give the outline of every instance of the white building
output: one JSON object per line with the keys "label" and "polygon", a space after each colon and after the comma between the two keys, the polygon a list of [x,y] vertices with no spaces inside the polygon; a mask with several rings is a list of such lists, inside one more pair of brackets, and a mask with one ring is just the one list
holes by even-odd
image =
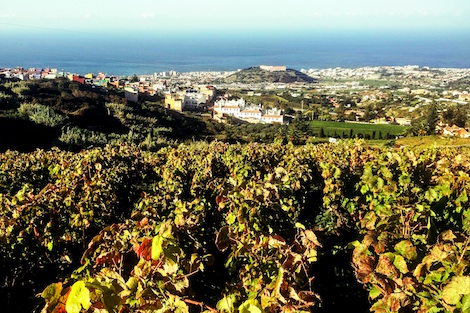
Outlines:
{"label": "white building", "polygon": [[128,87],[124,89],[125,93],[125,97],[127,101],[132,102],[138,102],[138,96],[139,94],[138,89],[130,88],[132,87]]}
{"label": "white building", "polygon": [[237,116],[240,114],[241,108],[245,108],[245,102],[243,98],[236,100],[221,100],[217,101],[214,107],[214,110],[217,114],[222,115],[224,114],[229,115]]}
{"label": "white building", "polygon": [[273,109],[271,110],[263,110],[261,105],[255,106],[247,106],[244,99],[243,98],[236,100],[220,100],[215,103],[214,110],[219,116],[228,115],[251,122],[276,123],[282,123],[284,122],[282,110]]}
{"label": "white building", "polygon": [[260,109],[250,108],[249,109],[245,109],[239,112],[239,116],[238,117],[242,119],[252,119],[261,120],[262,116],[262,113]]}
{"label": "white building", "polygon": [[282,71],[286,71],[286,66],[274,66],[264,65],[260,65],[260,69],[271,72]]}
{"label": "white building", "polygon": [[183,100],[183,109],[196,109],[201,108],[207,105],[207,100],[206,96],[202,94],[197,90],[192,89],[188,89],[184,95]]}
{"label": "white building", "polygon": [[265,123],[278,123],[283,124],[284,122],[284,116],[282,110],[278,109],[273,109],[271,110],[267,110],[265,114],[263,116],[262,114],[261,120]]}

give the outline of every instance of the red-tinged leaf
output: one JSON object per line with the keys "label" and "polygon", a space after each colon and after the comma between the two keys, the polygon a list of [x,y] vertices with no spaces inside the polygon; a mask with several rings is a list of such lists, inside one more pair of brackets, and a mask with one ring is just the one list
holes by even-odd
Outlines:
{"label": "red-tinged leaf", "polygon": [[120,263],[121,259],[120,254],[114,251],[109,251],[111,252],[106,252],[101,254],[97,257],[95,262],[95,266],[107,265],[109,267],[117,266]]}
{"label": "red-tinged leaf", "polygon": [[376,272],[384,275],[391,278],[396,278],[400,275],[397,269],[389,257],[383,254],[381,255],[380,255],[378,263],[376,268]]}
{"label": "red-tinged leaf", "polygon": [[217,196],[216,197],[216,204],[219,205],[224,202],[228,200],[227,199],[225,196],[219,195]]}
{"label": "red-tinged leaf", "polygon": [[361,226],[366,229],[371,230],[375,229],[375,224],[377,220],[377,217],[375,213],[373,212],[368,212],[361,221]]}
{"label": "red-tinged leaf", "polygon": [[356,264],[356,276],[359,281],[363,283],[367,283],[369,282],[371,278],[371,274],[374,272],[375,268],[375,257],[367,256],[363,256]]}
{"label": "red-tinged leaf", "polygon": [[412,277],[405,277],[403,280],[403,285],[406,291],[415,293],[416,292],[415,288],[418,286],[418,282],[417,282],[416,278]]}
{"label": "red-tinged leaf", "polygon": [[151,253],[152,243],[152,239],[147,238],[143,240],[142,244],[138,247],[137,254],[139,258],[143,258],[146,260],[151,260]]}
{"label": "red-tinged leaf", "polygon": [[285,260],[282,265],[283,267],[284,268],[290,271],[294,271],[298,266],[298,265],[302,260],[302,255],[293,252],[289,252]]}
{"label": "red-tinged leaf", "polygon": [[392,294],[388,300],[388,302],[390,309],[391,312],[399,312],[399,310],[401,307],[401,300],[397,295],[393,294]]}
{"label": "red-tinged leaf", "polygon": [[148,223],[148,219],[149,218],[145,217],[139,222],[140,227],[143,227],[147,225]]}
{"label": "red-tinged leaf", "polygon": [[364,245],[368,246],[373,245],[376,243],[377,243],[376,237],[376,233],[371,231],[369,231],[364,237],[363,241],[362,241]]}
{"label": "red-tinged leaf", "polygon": [[375,278],[376,282],[377,283],[373,285],[376,287],[380,290],[382,294],[386,296],[392,293],[394,289],[394,284],[392,283],[387,279],[377,276]]}
{"label": "red-tinged leaf", "polygon": [[305,303],[307,307],[313,306],[319,298],[314,292],[308,291],[300,291],[298,294],[298,295],[301,300],[301,301]]}

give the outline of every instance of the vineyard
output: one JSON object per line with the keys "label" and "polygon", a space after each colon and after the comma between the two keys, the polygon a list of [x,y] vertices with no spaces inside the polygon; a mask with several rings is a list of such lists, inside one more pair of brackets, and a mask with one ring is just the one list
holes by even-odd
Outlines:
{"label": "vineyard", "polygon": [[336,145],[249,144],[201,143],[162,148],[156,153],[126,145],[83,150],[77,153],[55,150],[21,153],[8,151],[0,155],[0,297],[4,312],[269,312],[470,312],[470,209],[468,196],[470,192],[470,151],[466,148],[376,149],[366,146],[363,141],[346,141]]}

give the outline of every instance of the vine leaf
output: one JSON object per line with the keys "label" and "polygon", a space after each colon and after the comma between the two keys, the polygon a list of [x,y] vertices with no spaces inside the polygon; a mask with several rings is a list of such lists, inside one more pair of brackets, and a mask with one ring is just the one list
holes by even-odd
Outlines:
{"label": "vine leaf", "polygon": [[409,273],[408,272],[408,270],[406,262],[404,258],[400,255],[395,255],[394,261],[393,263],[396,268],[403,274]]}
{"label": "vine leaf", "polygon": [[82,306],[86,310],[90,309],[91,304],[90,299],[90,293],[88,289],[85,285],[85,282],[81,281],[78,281],[72,285],[71,291],[67,300],[65,309],[67,313],[80,313]]}
{"label": "vine leaf", "polygon": [[162,248],[163,242],[163,237],[159,235],[156,235],[153,239],[152,241],[151,256],[153,260],[158,260],[160,256],[160,255],[163,251],[163,246]]}
{"label": "vine leaf", "polygon": [[442,292],[442,296],[443,300],[449,304],[454,305],[458,303],[462,295],[470,295],[470,277],[466,276],[454,276],[448,285],[445,286]]}
{"label": "vine leaf", "polygon": [[404,240],[395,245],[395,251],[397,252],[404,257],[409,260],[413,260],[417,258],[417,254],[416,249],[411,242],[412,241],[406,240]]}
{"label": "vine leaf", "polygon": [[236,297],[235,294],[232,294],[224,296],[224,298],[218,301],[216,307],[219,311],[224,312],[230,313],[234,312],[234,302],[236,301]]}
{"label": "vine leaf", "polygon": [[51,310],[56,307],[56,306],[59,302],[61,297],[62,287],[62,283],[58,282],[60,283],[54,283],[47,286],[45,290],[42,292],[41,296],[46,300],[46,304],[47,312],[53,311]]}
{"label": "vine leaf", "polygon": [[461,307],[462,312],[466,313],[470,312],[470,295],[465,295],[462,299],[462,309]]}
{"label": "vine leaf", "polygon": [[60,296],[62,289],[62,284],[60,283],[55,283],[51,284],[45,288],[41,295],[47,302],[52,303],[56,302],[60,297]]}
{"label": "vine leaf", "polygon": [[241,313],[263,313],[263,311],[258,301],[254,299],[250,299],[246,301],[241,305],[240,304],[239,311]]}
{"label": "vine leaf", "polygon": [[223,226],[219,231],[217,234],[216,239],[216,245],[219,250],[223,252],[224,251],[229,247],[230,243],[230,228],[227,226]]}

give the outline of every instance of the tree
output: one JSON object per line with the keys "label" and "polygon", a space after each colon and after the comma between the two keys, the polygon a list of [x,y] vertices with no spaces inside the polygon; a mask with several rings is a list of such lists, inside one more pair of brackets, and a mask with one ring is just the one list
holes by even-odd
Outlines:
{"label": "tree", "polygon": [[449,106],[447,110],[443,112],[443,118],[444,122],[450,125],[454,125],[454,124],[460,127],[465,127],[465,125],[467,121],[467,115],[464,109],[461,107]]}
{"label": "tree", "polygon": [[345,113],[344,115],[345,111],[344,108],[340,106],[341,107],[336,108],[335,112],[337,115],[336,117],[337,121],[344,121],[345,119]]}
{"label": "tree", "polygon": [[436,126],[439,120],[439,116],[437,111],[437,107],[435,103],[432,103],[429,108],[426,115],[426,131],[428,135],[434,134],[436,129]]}
{"label": "tree", "polygon": [[365,110],[364,114],[363,119],[368,122],[369,121],[376,118],[377,116],[377,115],[372,105],[368,105]]}
{"label": "tree", "polygon": [[354,111],[350,112],[347,116],[346,119],[350,121],[356,121],[356,116],[357,116],[355,112]]}

